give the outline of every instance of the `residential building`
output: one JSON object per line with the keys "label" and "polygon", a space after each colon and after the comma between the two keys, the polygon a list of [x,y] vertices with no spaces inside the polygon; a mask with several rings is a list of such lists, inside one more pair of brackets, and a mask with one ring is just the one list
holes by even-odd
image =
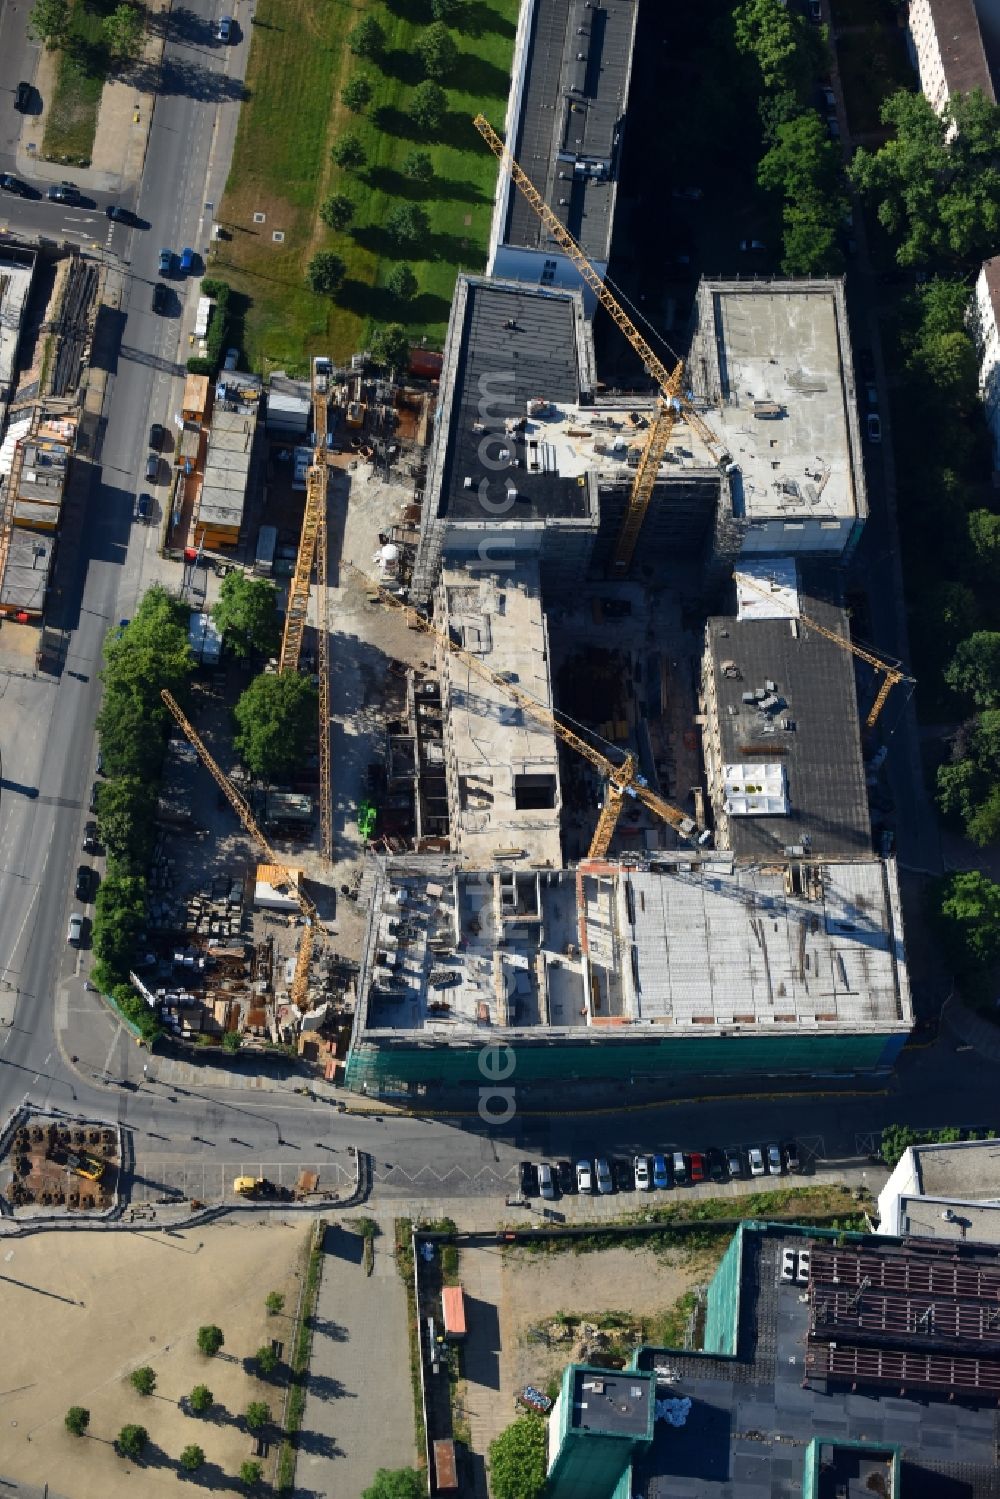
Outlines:
{"label": "residential building", "polygon": [[977,279],[969,313],[970,329],[976,342],[980,365],[979,384],[986,422],[992,437],[994,473],[1000,473],[1000,255],[984,262]]}
{"label": "residential building", "polygon": [[923,0],[910,0],[907,16],[907,39],[912,60],[919,76],[921,90],[939,115],[952,95],[981,90],[992,103],[997,101],[977,11],[982,10],[988,17],[989,35],[993,38],[997,28],[995,0]]}
{"label": "residential building", "polygon": [[610,1499],[632,1462],[653,1443],[656,1379],[649,1371],[606,1369],[572,1363],[564,1372],[559,1392],[549,1417],[549,1454],[547,1494],[553,1499]]}
{"label": "residential building", "polygon": [[909,1146],[903,1153],[878,1197],[879,1234],[909,1236],[961,1242],[967,1239],[1000,1245],[1000,1140],[989,1139]]}
{"label": "residential building", "polygon": [[211,549],[236,546],[242,527],[260,403],[261,386],[257,377],[232,371],[220,377],[211,411],[194,531],[194,544]]}

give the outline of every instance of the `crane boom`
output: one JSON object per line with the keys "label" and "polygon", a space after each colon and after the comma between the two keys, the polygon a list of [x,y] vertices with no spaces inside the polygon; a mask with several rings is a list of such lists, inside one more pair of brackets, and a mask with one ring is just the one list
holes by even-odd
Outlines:
{"label": "crane boom", "polygon": [[[838,634],[800,611],[799,618],[806,626],[854,655],[883,674],[883,680],[866,720],[866,728],[873,728],[893,687],[902,682],[914,684],[915,679],[854,642],[849,638]],[[744,573],[739,573],[739,580],[754,591],[766,598],[772,597],[770,590]]]}
{"label": "crane boom", "polygon": [[635,797],[684,837],[689,839],[697,829],[694,820],[656,794],[641,779],[635,755],[628,751],[623,762],[617,764],[556,717],[552,711],[454,642],[422,614],[379,585],[360,569],[349,564],[382,599],[403,614],[411,625],[434,637],[448,652],[464,662],[470,670],[499,689],[533,719],[586,759],[607,781],[607,795],[589,850],[589,858],[603,858],[607,852],[626,796]]}
{"label": "crane boom", "polygon": [[292,1001],[301,1009],[307,1009],[308,977],[318,911],[314,904],[287,867],[272,848],[254,818],[249,804],[218,764],[170,692],[162,688],[161,698],[240,819],[247,832],[258,844],[271,864],[282,873],[282,884],[293,893],[306,922],[299,945],[291,990]]}

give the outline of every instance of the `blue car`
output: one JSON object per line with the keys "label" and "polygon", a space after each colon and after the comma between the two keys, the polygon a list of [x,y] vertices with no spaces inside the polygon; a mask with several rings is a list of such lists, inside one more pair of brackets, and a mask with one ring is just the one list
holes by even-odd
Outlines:
{"label": "blue car", "polygon": [[670,1189],[673,1185],[670,1171],[666,1159],[663,1155],[653,1155],[653,1184],[655,1189]]}
{"label": "blue car", "polygon": [[180,269],[182,273],[187,273],[191,272],[194,266],[195,255],[193,250],[189,247],[185,247],[181,253],[180,262]]}
{"label": "blue car", "polygon": [[169,275],[171,271],[173,258],[172,253],[169,249],[164,248],[159,251],[159,273],[162,275]]}

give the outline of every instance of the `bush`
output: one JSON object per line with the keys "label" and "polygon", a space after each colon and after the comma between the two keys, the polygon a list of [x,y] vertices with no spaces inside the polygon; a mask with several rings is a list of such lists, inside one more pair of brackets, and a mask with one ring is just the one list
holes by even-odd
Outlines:
{"label": "bush", "polygon": [[153,1009],[130,984],[119,984],[111,988],[111,996],[120,1011],[137,1029],[146,1043],[151,1046],[164,1033]]}
{"label": "bush", "polygon": [[447,27],[441,22],[436,22],[423,32],[416,44],[416,49],[428,77],[438,82],[447,78],[454,72],[458,59],[458,49]]}
{"label": "bush", "polygon": [[411,101],[411,116],[419,128],[429,135],[438,132],[443,124],[447,105],[446,96],[440,85],[429,79],[421,83],[414,91]]}
{"label": "bush", "polygon": [[200,356],[191,356],[186,361],[186,366],[187,373],[195,375],[205,375],[212,376],[215,372],[211,363],[208,359]]}
{"label": "bush", "polygon": [[242,1048],[243,1040],[241,1034],[235,1031],[228,1031],[224,1034],[222,1043],[225,1050],[231,1054],[237,1054]]}
{"label": "bush", "polygon": [[222,1331],[216,1324],[202,1325],[198,1330],[196,1340],[199,1351],[208,1356],[213,1356],[219,1352],[224,1344],[224,1335]]}
{"label": "bush", "polygon": [[264,1401],[253,1401],[248,1404],[245,1413],[245,1420],[248,1431],[255,1432],[261,1430],[267,1425],[271,1418],[270,1406]]}
{"label": "bush", "polygon": [[490,1444],[488,1463],[491,1494],[497,1499],[542,1499],[546,1489],[547,1449],[547,1427],[540,1416],[532,1414],[518,1419],[509,1426]]}
{"label": "bush", "polygon": [[354,113],[361,113],[371,101],[373,94],[373,86],[370,80],[362,75],[357,75],[348,81],[341,93],[341,99],[344,105]]}
{"label": "bush", "polygon": [[278,1357],[274,1350],[268,1343],[258,1348],[255,1357],[256,1366],[260,1374],[266,1376],[273,1374],[278,1365]]}
{"label": "bush", "polygon": [[196,1444],[190,1444],[183,1449],[179,1458],[180,1466],[187,1472],[195,1472],[205,1464],[205,1454],[202,1448]]}
{"label": "bush", "polygon": [[77,1406],[71,1406],[65,1415],[64,1424],[71,1433],[77,1436],[82,1436],[86,1432],[90,1419],[90,1413],[88,1409]]}
{"label": "bush", "polygon": [[155,1390],[157,1379],[155,1371],[149,1366],[143,1366],[131,1372],[130,1382],[135,1390],[142,1396],[151,1396]]}
{"label": "bush", "polygon": [[277,1315],[281,1313],[285,1304],[285,1296],[276,1291],[270,1291],[265,1298],[265,1304],[268,1315]]}
{"label": "bush", "polygon": [[214,1405],[214,1396],[212,1390],[204,1383],[194,1386],[188,1399],[188,1405],[193,1412],[198,1415],[204,1414]]}
{"label": "bush", "polygon": [[249,1488],[257,1487],[263,1480],[263,1468],[260,1462],[253,1460],[245,1460],[240,1465],[239,1476],[242,1483]]}
{"label": "bush", "polygon": [[353,219],[356,211],[356,206],[353,200],[344,194],[333,194],[324,199],[319,208],[319,215],[322,221],[330,228],[334,230],[345,230]]}
{"label": "bush", "polygon": [[335,143],[331,149],[331,157],[335,164],[345,170],[357,172],[363,169],[367,162],[367,152],[361,138],[354,134],[347,134]]}
{"label": "bush", "polygon": [[346,275],[347,266],[342,257],[331,251],[322,251],[314,255],[307,265],[306,276],[310,289],[320,295],[334,296],[340,289]]}

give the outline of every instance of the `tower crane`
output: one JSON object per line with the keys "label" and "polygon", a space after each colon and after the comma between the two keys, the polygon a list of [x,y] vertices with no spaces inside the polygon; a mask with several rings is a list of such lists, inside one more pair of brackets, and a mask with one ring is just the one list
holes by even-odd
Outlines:
{"label": "tower crane", "polygon": [[616,763],[557,718],[552,711],[461,647],[423,615],[377,583],[359,568],[349,564],[383,601],[402,613],[411,627],[418,628],[436,639],[448,652],[464,662],[471,671],[497,688],[534,720],[587,760],[606,781],[606,796],[588,853],[590,859],[600,859],[606,857],[626,796],[638,800],[685,839],[693,839],[697,829],[696,822],[652,790],[640,774],[636,755],[628,750],[622,762]]}
{"label": "tower crane", "polygon": [[[848,637],[841,636],[800,611],[799,618],[804,625],[846,650],[884,675],[873,704],[866,719],[866,728],[873,728],[893,687],[900,683],[915,684],[915,679],[881,659],[873,653],[857,645]],[[745,573],[739,573],[739,580],[754,591],[766,598],[772,597],[771,591],[764,585],[756,581]]]}
{"label": "tower crane", "polygon": [[161,698],[236,813],[248,833],[260,847],[271,864],[281,871],[282,881],[278,888],[288,888],[294,895],[305,922],[298,950],[290,994],[292,1001],[303,1011],[308,1009],[308,983],[310,962],[319,919],[317,908],[290,871],[271,847],[255,820],[248,802],[222,770],[170,692],[163,688]]}
{"label": "tower crane", "polygon": [[474,118],[474,125],[556,242],[561,246],[579,273],[641,359],[643,365],[659,386],[660,402],[656,417],[650,424],[632,486],[627,511],[617,539],[612,565],[615,576],[622,577],[628,570],[676,420],[680,414],[706,445],[713,459],[720,467],[730,459],[727,450],[684,394],[684,364],[679,359],[672,371],[668,369],[615,297],[579,245],[535,187],[503,141],[481,113]]}

